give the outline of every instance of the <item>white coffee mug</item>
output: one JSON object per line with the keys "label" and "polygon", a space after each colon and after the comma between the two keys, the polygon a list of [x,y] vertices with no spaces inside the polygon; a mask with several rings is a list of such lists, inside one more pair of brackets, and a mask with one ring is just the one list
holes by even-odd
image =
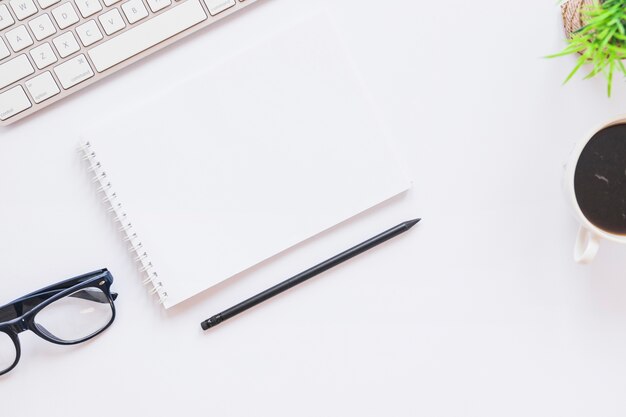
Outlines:
{"label": "white coffee mug", "polygon": [[587,144],[598,131],[611,126],[621,124],[626,124],[626,118],[622,117],[603,124],[596,129],[592,131],[581,141],[577,144],[573,150],[569,161],[565,167],[564,184],[564,190],[573,210],[574,215],[580,223],[580,227],[578,233],[574,249],[574,258],[576,262],[584,264],[590,263],[595,257],[598,251],[600,242],[603,238],[614,242],[626,244],[626,236],[613,234],[597,227],[586,218],[581,210],[576,197],[574,185],[574,178],[578,161],[581,154]]}

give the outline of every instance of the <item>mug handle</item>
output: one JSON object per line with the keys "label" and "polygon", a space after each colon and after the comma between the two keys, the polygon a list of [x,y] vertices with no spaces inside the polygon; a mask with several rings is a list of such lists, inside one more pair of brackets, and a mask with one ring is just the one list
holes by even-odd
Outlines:
{"label": "mug handle", "polygon": [[574,258],[577,263],[588,264],[594,260],[599,248],[599,237],[582,226],[579,229],[574,250]]}

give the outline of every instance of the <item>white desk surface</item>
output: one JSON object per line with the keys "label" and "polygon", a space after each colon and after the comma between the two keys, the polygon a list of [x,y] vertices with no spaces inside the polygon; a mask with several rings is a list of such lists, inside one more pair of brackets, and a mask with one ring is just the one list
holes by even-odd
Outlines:
{"label": "white desk surface", "polygon": [[[619,80],[613,99],[606,99],[603,80],[562,82],[575,59],[546,60],[541,57],[564,46],[558,6],[553,1],[533,0],[519,4],[500,0],[372,3],[357,1],[262,0],[250,9],[137,64],[19,124],[0,131],[0,292],[3,302],[53,282],[106,265],[116,276],[118,318],[110,329],[92,342],[74,347],[53,346],[28,333],[21,334],[23,353],[19,367],[0,381],[0,415],[37,416],[197,416],[357,416],[623,416],[626,411],[626,247],[604,243],[593,266],[576,266],[571,259],[576,226],[561,191],[562,166],[575,142],[599,122],[625,112],[626,86]],[[104,211],[94,213],[75,173],[74,131],[114,107],[204,63],[211,62],[285,22],[324,6],[328,7],[339,25],[388,126],[408,159],[415,182],[411,193],[332,230],[165,314],[145,292]],[[204,334],[200,332],[200,320],[388,226],[415,215],[425,218],[416,230]]]}

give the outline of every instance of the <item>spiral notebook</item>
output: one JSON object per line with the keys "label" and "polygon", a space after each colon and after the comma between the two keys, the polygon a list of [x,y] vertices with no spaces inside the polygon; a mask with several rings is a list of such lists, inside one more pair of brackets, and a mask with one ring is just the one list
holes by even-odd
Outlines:
{"label": "spiral notebook", "polygon": [[145,282],[167,309],[276,254],[408,189],[410,184],[399,160],[377,124],[376,112],[368,100],[329,20],[322,15],[305,21],[158,95],[115,120],[82,135],[84,153],[107,208],[119,224],[127,244],[132,248]]}

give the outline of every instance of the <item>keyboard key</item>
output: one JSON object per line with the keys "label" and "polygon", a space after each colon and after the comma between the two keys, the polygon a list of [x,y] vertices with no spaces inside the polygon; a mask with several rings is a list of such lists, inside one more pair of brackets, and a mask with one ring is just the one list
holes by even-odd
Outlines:
{"label": "keyboard key", "polygon": [[61,1],[62,0],[38,0],[38,2],[41,8],[44,9],[49,7],[52,5],[57,3]]}
{"label": "keyboard key", "polygon": [[88,52],[97,71],[101,72],[165,40],[198,23],[208,18],[198,0],[187,0],[187,1],[162,13],[139,25],[126,31],[111,39],[96,46]]}
{"label": "keyboard key", "polygon": [[1,89],[35,72],[31,64],[26,55],[19,55],[19,56],[0,65],[0,89]]}
{"label": "keyboard key", "polygon": [[17,86],[1,94],[0,95],[0,120],[4,121],[17,114],[31,107],[32,105],[26,94],[21,86]]}
{"label": "keyboard key", "polygon": [[204,0],[205,3],[211,15],[214,16],[232,7],[236,4],[235,0]]}
{"label": "keyboard key", "polygon": [[36,39],[40,41],[50,36],[57,32],[48,14],[42,14],[28,23]]}
{"label": "keyboard key", "polygon": [[128,20],[131,25],[142,19],[148,16],[148,11],[144,5],[142,0],[131,0],[121,5],[122,9]]}
{"label": "keyboard key", "polygon": [[[210,25],[223,16],[247,6],[252,0],[194,0],[88,0],[86,5],[83,0],[0,0],[0,126],[9,125],[53,103],[68,93],[79,90],[125,65],[138,60],[202,27]],[[23,20],[17,18],[31,14],[33,7],[38,11]],[[88,18],[83,18],[93,10],[100,9]],[[218,18],[209,17],[217,14]]]}
{"label": "keyboard key", "polygon": [[4,41],[0,37],[0,60],[1,60],[9,56],[10,54],[10,52]]}
{"label": "keyboard key", "polygon": [[15,23],[15,22],[7,6],[3,4],[0,4],[0,30],[2,30],[10,26]]}
{"label": "keyboard key", "polygon": [[113,9],[99,16],[99,20],[106,34],[110,35],[122,29],[126,26],[122,17],[118,9]]}
{"label": "keyboard key", "polygon": [[60,36],[53,39],[53,42],[61,58],[64,58],[79,50],[80,47],[74,36],[72,32],[66,32]]}
{"label": "keyboard key", "polygon": [[80,39],[84,46],[89,46],[103,38],[103,36],[94,20],[91,20],[86,23],[77,27],[76,31]]}
{"label": "keyboard key", "polygon": [[35,72],[26,55],[21,55],[0,65],[0,89],[1,89]]}
{"label": "keyboard key", "polygon": [[24,25],[21,25],[11,30],[6,33],[6,37],[10,44],[13,51],[18,52],[29,46],[33,45],[33,41]]}
{"label": "keyboard key", "polygon": [[52,64],[57,62],[57,58],[52,49],[49,43],[44,43],[33,49],[30,52],[34,62],[38,69],[42,69]]}
{"label": "keyboard key", "polygon": [[61,64],[54,68],[54,71],[64,89],[68,89],[75,85],[80,83],[94,76],[94,73],[86,59],[85,55],[81,54],[76,57]]}
{"label": "keyboard key", "polygon": [[67,2],[52,10],[53,17],[54,17],[60,29],[64,29],[70,26],[79,21],[79,18],[71,3]]}
{"label": "keyboard key", "polygon": [[147,0],[149,6],[151,10],[155,13],[170,5],[171,5],[171,0]]}
{"label": "keyboard key", "polygon": [[60,93],[60,90],[49,71],[43,73],[26,82],[26,87],[34,101],[38,104]]}
{"label": "keyboard key", "polygon": [[76,4],[82,16],[86,18],[102,10],[102,6],[98,0],[76,0]]}
{"label": "keyboard key", "polygon": [[18,20],[22,20],[33,15],[37,13],[37,8],[32,0],[11,0],[10,4]]}

